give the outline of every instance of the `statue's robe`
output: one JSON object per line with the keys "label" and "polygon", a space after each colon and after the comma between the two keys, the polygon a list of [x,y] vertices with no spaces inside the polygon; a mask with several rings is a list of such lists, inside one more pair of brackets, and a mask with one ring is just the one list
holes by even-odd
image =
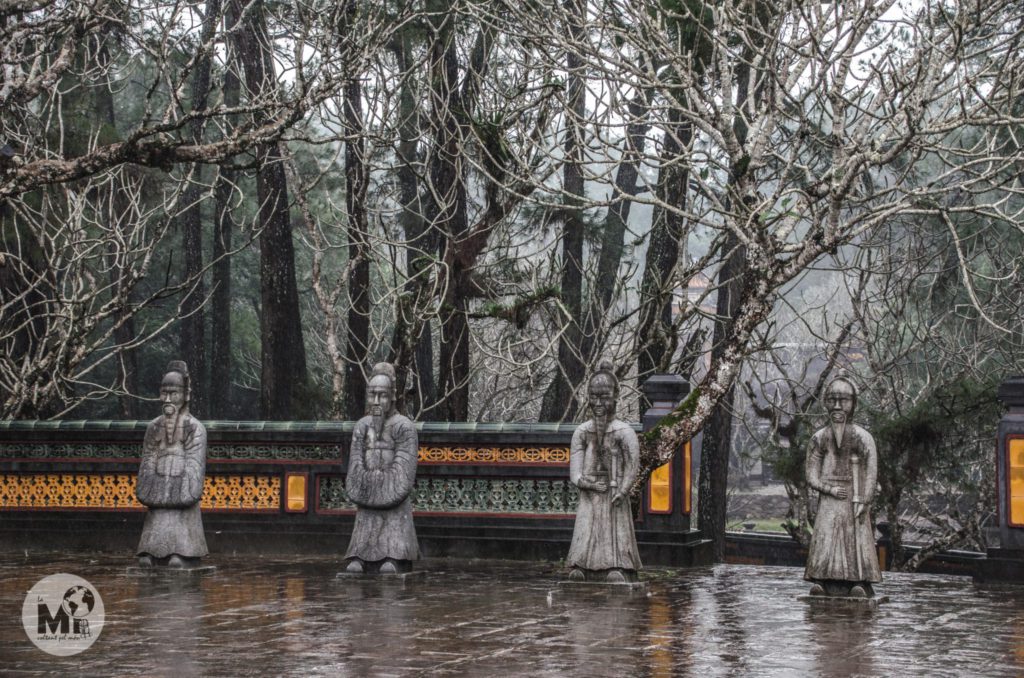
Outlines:
{"label": "statue's robe", "polygon": [[163,416],[154,419],[147,427],[135,494],[139,501],[148,508],[137,554],[163,558],[174,554],[189,558],[200,558],[208,554],[200,510],[200,502],[203,490],[207,450],[206,433],[203,424],[186,412],[179,416],[173,442],[167,443]]}
{"label": "statue's robe", "polygon": [[[635,537],[629,492],[637,476],[639,468],[639,445],[637,435],[630,426],[618,420],[614,420],[608,424],[601,448],[597,448],[592,419],[578,427],[573,435],[570,451],[570,481],[579,488],[579,498],[572,541],[567,559],[568,566],[594,571],[616,568],[635,571],[642,568]],[[601,480],[609,483],[608,491],[600,492],[579,486],[582,478],[590,481]],[[610,485],[614,457],[619,491],[625,494],[621,501],[613,505],[613,489]]]}
{"label": "statue's robe", "polygon": [[381,561],[386,558],[411,561],[419,558],[418,543],[413,523],[411,494],[415,481],[418,450],[418,439],[414,423],[406,417],[396,413],[385,419],[380,437],[373,444],[367,445],[367,435],[373,424],[373,418],[368,415],[357,422],[353,431],[346,481],[346,490],[349,500],[357,505],[357,512],[346,558],[357,558],[369,562]]}
{"label": "statue's robe", "polygon": [[[877,453],[873,437],[864,429],[852,423],[846,423],[841,446],[837,446],[831,425],[821,429],[813,435],[806,461],[807,485],[821,493],[812,536],[804,578],[812,581],[835,580],[851,582],[880,582],[881,576],[870,513],[870,504],[874,497],[877,481]],[[859,518],[855,518],[854,491],[854,471],[857,475],[857,487],[866,509]],[[848,498],[842,501],[825,491],[831,487],[840,486],[847,488]],[[859,458],[855,469],[851,459],[855,453]]]}

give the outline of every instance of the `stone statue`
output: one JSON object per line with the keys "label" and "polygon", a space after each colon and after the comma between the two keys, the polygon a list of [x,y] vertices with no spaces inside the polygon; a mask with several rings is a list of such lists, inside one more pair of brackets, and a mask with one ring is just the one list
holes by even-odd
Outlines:
{"label": "stone statue", "polygon": [[345,572],[393,574],[410,571],[414,560],[419,558],[418,543],[413,523],[411,494],[415,481],[418,447],[418,440],[414,422],[395,411],[396,374],[392,364],[382,362],[375,365],[367,387],[367,415],[358,421],[353,430],[346,481],[346,491],[349,499],[358,506],[351,539],[346,555],[349,561]]}
{"label": "stone statue", "polygon": [[160,565],[176,568],[197,567],[200,559],[208,554],[200,510],[200,502],[203,490],[207,449],[205,427],[189,413],[190,384],[187,366],[181,361],[171,361],[159,389],[163,414],[150,422],[146,431],[136,490],[137,499],[148,508],[137,553],[139,564],[144,567]]}
{"label": "stone statue", "polygon": [[813,582],[810,595],[848,596],[864,599],[873,595],[872,583],[881,581],[870,508],[876,490],[877,472],[877,456],[875,442],[870,433],[852,422],[857,398],[857,387],[849,377],[842,375],[832,380],[825,392],[825,404],[831,423],[813,435],[806,461],[807,485],[820,493],[818,512],[815,521],[804,578]]}
{"label": "stone statue", "polygon": [[614,417],[618,393],[618,382],[610,363],[604,361],[588,382],[588,401],[593,418],[578,427],[572,438],[570,456],[570,481],[579,488],[579,499],[573,535],[567,562],[570,581],[604,581],[615,583],[635,581],[641,565],[634,532],[629,495],[639,470],[639,445],[637,436],[632,427]]}

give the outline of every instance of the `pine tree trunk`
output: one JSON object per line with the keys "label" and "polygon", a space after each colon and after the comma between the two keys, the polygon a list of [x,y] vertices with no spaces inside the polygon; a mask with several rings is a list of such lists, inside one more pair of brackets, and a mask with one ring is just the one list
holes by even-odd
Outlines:
{"label": "pine tree trunk", "polygon": [[[640,319],[637,332],[638,362],[638,379],[641,383],[653,373],[668,370],[677,342],[671,327],[674,284],[672,277],[679,260],[680,241],[684,236],[685,218],[677,211],[659,206],[655,207],[652,219],[653,224],[646,254],[640,294]],[[687,205],[687,184],[689,176],[686,164],[677,161],[692,138],[692,125],[683,121],[678,108],[673,107],[669,112],[669,118],[662,145],[660,169],[656,192],[659,203],[672,206],[681,212]]]}
{"label": "pine tree trunk", "polygon": [[[260,414],[263,419],[294,419],[306,414],[305,400],[308,380],[296,277],[285,168],[279,143],[262,144],[258,150],[257,191],[260,256],[260,277],[261,383]],[[241,28],[235,35],[236,46],[244,68],[246,89],[250,99],[275,97],[277,86],[263,4],[258,0],[242,15],[240,0],[232,0],[237,16],[245,16]]]}
{"label": "pine tree trunk", "polygon": [[[424,407],[437,402],[437,389],[434,374],[432,337],[429,321],[424,319],[424,306],[428,303],[425,270],[428,266],[420,253],[437,253],[435,231],[428,231],[423,216],[424,202],[420,197],[418,142],[422,131],[419,122],[416,82],[409,71],[415,66],[411,38],[409,30],[404,31],[395,51],[401,72],[409,74],[400,84],[398,166],[397,170],[401,210],[399,220],[407,246],[403,250],[408,278],[397,304],[396,320],[389,358],[395,365],[398,379],[398,408],[413,418],[438,419],[438,409],[423,412]],[[411,371],[412,389],[407,382],[407,376]]]}
{"label": "pine tree trunk", "polygon": [[[712,539],[713,556],[716,562],[724,561],[725,554],[725,531],[726,527],[728,474],[732,445],[733,412],[735,389],[730,387],[714,410],[704,431],[702,446],[698,493],[698,528],[704,537]],[[719,273],[716,312],[718,318],[714,324],[712,362],[720,355],[738,307],[743,274],[746,267],[746,257],[744,248],[736,248],[738,240],[731,232],[727,240],[725,252],[731,252]]]}
{"label": "pine tree trunk", "polygon": [[[213,289],[211,303],[210,416],[225,419],[233,416],[232,389],[232,300],[231,259],[227,254],[231,251],[234,223],[230,213],[232,192],[237,176],[237,172],[221,167],[215,188],[215,208],[216,212],[212,248],[213,261],[212,276]],[[224,104],[230,108],[239,105],[240,85],[236,68],[238,64],[229,59],[230,66],[225,73],[223,87]]]}
{"label": "pine tree trunk", "polygon": [[[205,285],[202,275],[204,261],[202,232],[201,189],[202,165],[192,167],[191,180],[183,192],[182,201],[185,207],[179,218],[183,243],[183,279],[188,282],[180,307],[181,319],[180,351],[189,368],[191,385],[190,410],[200,418],[207,416],[207,368],[205,344]],[[192,111],[198,111],[206,109],[211,79],[211,58],[207,55],[196,64],[192,88]],[[204,46],[214,36],[221,13],[221,0],[207,0],[200,39]],[[201,143],[203,135],[203,119],[197,118],[188,126],[193,143]]]}
{"label": "pine tree trunk", "polygon": [[616,169],[613,201],[608,209],[603,226],[596,278],[582,337],[582,353],[585,364],[594,365],[600,357],[596,354],[602,347],[604,337],[600,336],[603,319],[609,311],[614,294],[618,287],[618,274],[624,248],[624,239],[632,203],[631,199],[638,191],[639,164],[645,147],[646,136],[650,126],[645,120],[648,112],[647,102],[637,97],[629,103],[630,122],[627,127],[626,146]]}
{"label": "pine tree trunk", "polygon": [[[369,279],[370,275],[368,234],[365,203],[366,191],[361,93],[359,77],[352,77],[345,85],[343,103],[344,124],[347,141],[345,147],[346,203],[348,222],[348,247],[349,269],[347,284],[349,307],[347,318],[347,339],[345,373],[345,411],[348,419],[355,420],[365,415],[370,325]],[[346,13],[350,15],[355,11],[355,2],[349,0]]]}
{"label": "pine tree trunk", "polygon": [[[584,225],[580,211],[584,194],[583,157],[584,146],[582,125],[585,114],[585,93],[582,73],[583,59],[570,48],[566,54],[567,75],[566,138],[564,144],[563,190],[565,203],[561,247],[561,298],[568,317],[563,321],[568,324],[559,341],[557,370],[543,398],[540,415],[540,421],[560,421],[574,419],[579,408],[574,392],[583,379],[586,370],[581,355],[581,341],[583,270],[582,266]],[[567,9],[576,19],[568,29],[573,40],[580,40],[585,9],[579,0],[566,0]]]}
{"label": "pine tree trunk", "polygon": [[430,20],[434,35],[431,47],[431,100],[434,104],[432,115],[436,131],[429,169],[431,186],[428,208],[430,228],[442,235],[441,259],[450,266],[447,286],[441,302],[440,327],[439,372],[443,380],[441,417],[449,421],[465,421],[468,417],[469,387],[468,323],[465,316],[466,298],[457,292],[462,273],[457,260],[458,239],[467,231],[466,193],[463,161],[464,137],[457,111],[461,104],[458,93],[459,74],[453,17],[445,3],[433,3]]}
{"label": "pine tree trunk", "polygon": [[[712,413],[704,432],[701,456],[698,501],[698,528],[704,536],[712,541],[713,556],[716,562],[724,561],[728,475],[731,452],[735,387],[730,387],[723,395]],[[723,253],[726,258],[718,274],[716,311],[711,356],[712,364],[725,355],[727,338],[733,333],[748,267],[746,247],[741,245],[735,231],[729,229],[724,240]],[[731,168],[728,202],[746,210],[747,193],[745,189],[750,180],[747,163],[735,162]],[[748,60],[737,68],[737,107],[742,113],[750,99],[750,69]],[[742,114],[737,116],[734,125],[737,140],[742,148],[747,137],[746,120]]]}
{"label": "pine tree trunk", "polygon": [[[127,419],[137,419],[141,413],[137,399],[141,393],[139,381],[138,352],[134,347],[120,349],[117,357],[118,381],[124,392],[118,394],[120,414]],[[109,87],[100,87],[95,89],[97,112],[101,121],[109,125],[109,134],[116,134],[117,121],[113,93]],[[118,346],[128,346],[135,341],[136,336],[134,316],[124,310],[120,310],[115,322],[119,323],[114,332],[114,340]],[[129,209],[124,192],[118,188],[116,182],[111,182],[107,197],[114,221],[127,217]],[[109,277],[112,291],[117,296],[124,294],[124,270],[117,262],[117,254],[112,245],[108,247]],[[106,44],[102,44],[98,48],[102,53],[102,62],[109,62]]]}

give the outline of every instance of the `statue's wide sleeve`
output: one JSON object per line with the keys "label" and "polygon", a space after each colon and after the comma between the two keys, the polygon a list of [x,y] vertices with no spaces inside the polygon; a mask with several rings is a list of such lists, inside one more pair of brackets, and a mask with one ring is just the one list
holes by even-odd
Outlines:
{"label": "statue's wide sleeve", "polygon": [[185,453],[185,465],[180,492],[180,501],[183,507],[188,507],[200,502],[203,493],[207,450],[207,437],[204,425],[197,420],[191,419],[191,433],[186,436],[184,447]]}
{"label": "statue's wide sleeve", "polygon": [[805,470],[807,482],[809,487],[822,493],[826,493],[828,489],[823,486],[821,479],[821,471],[823,456],[823,451],[821,447],[821,438],[818,434],[811,437],[810,445],[805,462]]}
{"label": "statue's wide sleeve", "polygon": [[623,459],[623,469],[618,491],[623,494],[629,494],[637,478],[639,470],[639,461],[640,451],[638,438],[632,427],[624,426],[621,430],[620,436]]}
{"label": "statue's wide sleeve", "polygon": [[576,428],[571,441],[570,450],[570,457],[569,478],[571,483],[578,487],[583,474],[586,445],[586,434],[582,425]]}
{"label": "statue's wide sleeve", "polygon": [[396,506],[406,499],[414,486],[418,451],[418,441],[414,423],[404,418],[393,423],[391,431],[395,454],[393,460],[379,468],[369,469],[365,462],[365,425],[353,433],[348,474],[346,478],[346,489],[350,500],[361,506],[378,509],[386,509]]}
{"label": "statue's wide sleeve", "polygon": [[365,504],[365,498],[362,489],[367,483],[365,461],[364,457],[365,445],[366,425],[362,422],[358,422],[354,428],[349,451],[349,457],[346,478],[346,493],[349,500],[357,504]]}
{"label": "statue's wide sleeve", "polygon": [[159,431],[156,425],[152,423],[146,428],[141,459],[136,485],[136,497],[142,505],[150,506],[160,501],[155,470],[156,466],[156,453],[158,446],[158,437]]}
{"label": "statue's wide sleeve", "polygon": [[418,458],[418,438],[415,427],[412,421],[403,418],[395,427],[393,431],[395,447],[395,457],[393,463],[383,469],[389,478],[393,500],[387,499],[389,503],[398,504],[409,495],[415,484],[416,470]]}
{"label": "statue's wide sleeve", "polygon": [[876,492],[877,482],[877,468],[878,462],[876,446],[873,437],[865,431],[862,437],[863,443],[865,462],[865,478],[864,487],[862,491],[862,502],[869,505],[873,500]]}

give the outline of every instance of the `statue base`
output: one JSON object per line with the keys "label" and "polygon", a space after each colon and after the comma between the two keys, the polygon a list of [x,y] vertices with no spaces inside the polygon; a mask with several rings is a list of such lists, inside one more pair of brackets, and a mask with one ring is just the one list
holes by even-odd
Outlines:
{"label": "statue base", "polygon": [[378,581],[385,580],[401,581],[414,580],[420,578],[425,577],[426,572],[421,570],[416,571],[387,573],[382,573],[378,571],[372,572],[353,572],[341,571],[336,574],[336,579],[374,580]]}
{"label": "statue base", "polygon": [[129,566],[124,573],[128,576],[141,577],[200,577],[214,573],[218,568],[213,565],[200,565],[195,567],[174,568],[163,566],[144,567],[138,566]]}
{"label": "statue base", "polygon": [[865,598],[847,596],[809,595],[802,595],[797,597],[797,600],[811,604],[812,606],[831,607],[868,608],[874,609],[890,600],[888,596],[865,597]]}
{"label": "statue base", "polygon": [[566,589],[609,589],[635,591],[645,591],[647,587],[647,583],[643,581],[635,581],[613,582],[593,580],[594,581],[580,580],[560,580],[555,583],[561,588]]}

